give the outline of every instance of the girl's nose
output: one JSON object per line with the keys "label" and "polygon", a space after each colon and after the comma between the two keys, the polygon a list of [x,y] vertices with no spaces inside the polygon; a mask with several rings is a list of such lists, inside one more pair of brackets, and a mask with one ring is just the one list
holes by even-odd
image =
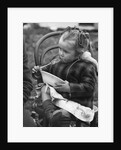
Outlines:
{"label": "girl's nose", "polygon": [[60,50],[59,53],[61,57],[64,57],[64,54],[62,50]]}
{"label": "girl's nose", "polygon": [[62,52],[61,57],[64,57],[64,53],[63,54]]}

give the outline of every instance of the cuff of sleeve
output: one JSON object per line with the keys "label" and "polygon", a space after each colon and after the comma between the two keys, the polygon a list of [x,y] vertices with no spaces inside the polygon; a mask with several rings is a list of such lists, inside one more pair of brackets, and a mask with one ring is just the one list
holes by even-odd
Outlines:
{"label": "cuff of sleeve", "polygon": [[70,83],[70,92],[72,95],[72,92],[76,92],[78,90],[75,90],[75,84],[74,83]]}

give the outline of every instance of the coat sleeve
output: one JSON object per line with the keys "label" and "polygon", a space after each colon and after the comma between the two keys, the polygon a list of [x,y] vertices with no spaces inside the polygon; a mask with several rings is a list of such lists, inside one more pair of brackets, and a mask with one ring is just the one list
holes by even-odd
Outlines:
{"label": "coat sleeve", "polygon": [[77,98],[82,97],[84,98],[92,96],[94,92],[96,83],[97,82],[97,78],[96,74],[95,65],[94,67],[91,63],[91,65],[86,66],[84,71],[82,71],[84,72],[80,74],[80,81],[82,82],[78,83],[70,83],[71,98]]}
{"label": "coat sleeve", "polygon": [[31,75],[28,65],[28,60],[27,55],[25,49],[25,45],[23,48],[23,99],[25,103],[28,99],[28,98],[30,95],[33,88],[31,79]]}

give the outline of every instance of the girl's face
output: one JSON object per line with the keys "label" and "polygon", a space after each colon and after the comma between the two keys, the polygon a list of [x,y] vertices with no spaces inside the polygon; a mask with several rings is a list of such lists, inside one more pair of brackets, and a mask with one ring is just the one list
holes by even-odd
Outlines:
{"label": "girl's face", "polygon": [[77,54],[77,53],[72,47],[67,44],[66,43],[66,42],[62,43],[59,43],[59,49],[60,47],[59,51],[59,55],[61,60],[66,63],[66,62],[70,62],[76,59],[78,55]]}

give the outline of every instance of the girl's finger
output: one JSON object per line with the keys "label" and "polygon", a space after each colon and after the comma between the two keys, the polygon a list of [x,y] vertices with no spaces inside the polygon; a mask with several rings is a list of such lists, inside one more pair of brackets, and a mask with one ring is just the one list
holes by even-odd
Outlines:
{"label": "girl's finger", "polygon": [[56,87],[58,86],[54,87],[56,90],[59,89],[60,89],[60,87]]}
{"label": "girl's finger", "polygon": [[37,70],[33,69],[32,71],[33,73],[37,72]]}

